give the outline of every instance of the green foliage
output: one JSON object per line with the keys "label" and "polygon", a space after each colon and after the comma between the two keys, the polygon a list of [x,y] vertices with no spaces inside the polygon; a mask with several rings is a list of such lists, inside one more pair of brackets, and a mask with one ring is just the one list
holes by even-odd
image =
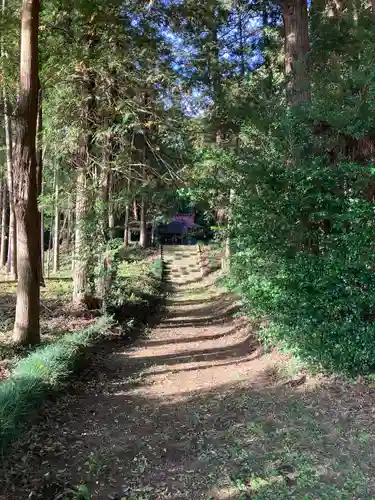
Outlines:
{"label": "green foliage", "polygon": [[164,271],[164,263],[159,259],[155,259],[151,264],[143,261],[126,262],[121,265],[108,293],[107,301],[107,310],[109,314],[114,314],[117,320],[122,323],[131,319],[142,323],[146,322],[152,309],[158,305],[162,296],[162,282]]}
{"label": "green foliage", "polygon": [[[339,370],[351,373],[367,373],[375,369],[375,257],[374,252],[375,230],[373,196],[373,157],[371,152],[375,128],[375,85],[373,75],[373,54],[368,48],[373,45],[374,26],[364,17],[355,35],[356,50],[363,55],[360,64],[340,49],[340,67],[319,42],[321,33],[314,33],[312,39],[313,50],[311,54],[313,95],[311,102],[286,114],[282,106],[267,109],[260,105],[257,119],[244,120],[241,133],[245,144],[238,189],[233,211],[232,241],[235,251],[230,280],[232,286],[242,294],[248,313],[264,320],[259,336],[265,343],[285,346],[303,359],[329,370]],[[353,43],[353,32],[351,27],[347,43]],[[321,73],[321,63],[326,60],[325,73]],[[343,42],[341,36],[333,45]],[[340,29],[349,29],[347,24]]]}
{"label": "green foliage", "polygon": [[0,384],[0,449],[3,450],[22,430],[41,406],[43,400],[47,395],[57,391],[64,385],[72,374],[79,369],[81,359],[86,349],[93,345],[107,333],[112,323],[111,318],[103,317],[93,325],[82,331],[66,335],[52,345],[48,345],[37,350],[17,363],[11,377]]}

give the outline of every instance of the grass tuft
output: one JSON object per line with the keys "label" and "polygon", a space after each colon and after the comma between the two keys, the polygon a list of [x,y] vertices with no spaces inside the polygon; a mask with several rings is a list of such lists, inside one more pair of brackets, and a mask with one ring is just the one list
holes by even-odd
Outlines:
{"label": "grass tuft", "polygon": [[83,355],[86,349],[100,340],[108,331],[112,324],[112,320],[108,317],[102,317],[93,325],[84,330],[71,334],[67,334],[55,343],[38,349],[17,363],[10,378],[0,384],[0,450],[3,451],[6,446],[17,437],[25,426],[35,414],[41,405],[46,395],[56,392],[66,383],[68,378],[78,370]]}

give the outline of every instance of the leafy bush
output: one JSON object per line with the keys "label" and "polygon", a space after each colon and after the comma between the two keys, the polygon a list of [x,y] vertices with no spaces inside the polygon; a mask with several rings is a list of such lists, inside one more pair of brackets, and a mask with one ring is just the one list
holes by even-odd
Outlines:
{"label": "leafy bush", "polygon": [[58,390],[79,367],[82,356],[87,348],[95,344],[110,328],[112,321],[107,317],[102,317],[93,325],[82,331],[66,335],[53,344],[41,347],[17,363],[10,378],[0,384],[0,449],[4,449],[8,443],[15,438],[40,407],[46,395]]}
{"label": "leafy bush", "polygon": [[140,262],[124,263],[120,266],[119,271],[110,288],[107,299],[107,313],[115,316],[116,320],[122,323],[130,319],[134,319],[138,322],[142,323],[146,322],[151,312],[160,302],[162,295],[162,281],[164,274],[164,262],[160,259],[156,259],[151,264],[144,262]]}
{"label": "leafy bush", "polygon": [[372,165],[341,160],[333,166],[327,154],[304,154],[304,151],[320,151],[315,140],[294,117],[281,124],[288,139],[287,128],[296,141],[293,149],[299,151],[298,161],[285,168],[285,151],[287,147],[283,139],[265,137],[256,159],[252,158],[244,179],[244,194],[236,203],[233,223],[234,239],[237,251],[233,259],[231,284],[242,293],[249,312],[267,319],[267,325],[259,334],[266,343],[282,343],[305,359],[331,370],[336,369],[352,372],[367,372],[375,369],[375,256],[374,252],[375,224],[373,203],[366,199],[366,189],[371,183]]}

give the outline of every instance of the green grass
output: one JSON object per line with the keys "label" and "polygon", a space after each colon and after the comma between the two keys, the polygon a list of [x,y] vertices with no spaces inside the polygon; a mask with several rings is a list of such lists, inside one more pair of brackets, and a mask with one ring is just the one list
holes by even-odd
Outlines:
{"label": "green grass", "polygon": [[7,445],[18,436],[25,425],[32,417],[40,406],[46,395],[58,391],[66,383],[70,376],[78,370],[83,355],[86,349],[99,341],[108,331],[112,322],[108,317],[102,317],[94,324],[82,331],[66,335],[53,344],[41,347],[17,363],[9,379],[0,384],[0,450],[4,450]]}

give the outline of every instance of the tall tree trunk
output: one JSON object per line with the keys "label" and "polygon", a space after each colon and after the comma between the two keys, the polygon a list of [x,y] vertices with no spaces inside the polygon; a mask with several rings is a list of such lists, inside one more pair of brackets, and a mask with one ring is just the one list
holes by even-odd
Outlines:
{"label": "tall tree trunk", "polygon": [[[87,188],[88,175],[92,166],[91,156],[95,130],[95,110],[96,104],[95,89],[96,85],[94,73],[88,71],[83,75],[82,80],[83,89],[86,96],[84,111],[84,119],[85,127],[82,135],[80,139],[79,158],[79,167],[77,175],[76,190],[75,223],[74,264],[73,295],[73,304],[79,308],[84,302],[90,276],[90,264],[92,263],[90,249],[91,240],[86,228],[87,216],[89,212],[89,206],[91,203],[90,195]],[[92,34],[84,36],[84,43],[86,43],[90,52],[93,44]]]}
{"label": "tall tree trunk", "polygon": [[[100,257],[102,269],[101,276],[96,281],[96,295],[102,299],[104,305],[110,283],[108,278],[109,264],[110,260],[106,250],[106,244],[108,235],[112,228],[110,225],[111,219],[109,215],[110,195],[109,188],[110,190],[111,175],[109,171],[109,161],[108,154],[109,148],[106,149],[108,150],[104,152],[103,165],[100,171],[100,178],[99,182],[100,186],[100,206],[102,207],[99,216],[100,232],[100,247],[103,252]],[[113,232],[109,235],[113,238]]]}
{"label": "tall tree trunk", "polygon": [[[6,181],[0,183],[1,192],[0,215],[0,232],[0,268],[4,267],[6,263],[7,246],[9,246],[9,240],[8,242],[9,232],[8,205],[11,192],[9,193]],[[5,85],[3,85],[3,91],[2,93],[4,109],[4,125],[5,137],[7,137],[7,125],[6,121],[9,117],[7,111],[7,98]],[[1,59],[3,59],[5,52],[4,40],[0,39],[0,45]],[[1,5],[2,18],[5,14],[6,4],[6,0],[2,0]],[[8,147],[7,140],[6,142],[6,150]]]}
{"label": "tall tree trunk", "polygon": [[[222,80],[220,66],[220,51],[217,20],[216,6],[214,6],[212,13],[211,41],[212,47],[212,52],[210,68],[213,98],[216,110],[216,114],[213,132],[214,136],[214,140],[217,148],[223,148],[224,136],[223,117],[221,112],[222,106]],[[224,245],[224,256],[222,260],[222,267],[229,270],[231,253],[230,236],[231,215],[232,209],[231,205],[234,194],[233,188],[229,188],[228,195],[228,205],[226,217],[227,229],[227,236]],[[244,47],[242,24],[242,18],[239,9],[239,23],[238,27],[240,36],[240,44],[242,51],[242,56]],[[242,76],[245,71],[244,59],[242,58],[240,70]]]}
{"label": "tall tree trunk", "polygon": [[53,252],[53,271],[55,274],[59,271],[60,265],[60,221],[59,198],[59,177],[57,167],[55,170],[55,196],[54,219],[54,229]]}
{"label": "tall tree trunk", "polygon": [[307,55],[309,51],[309,42],[308,21],[307,4],[306,0],[283,0],[281,3],[285,32],[284,36],[285,54],[285,72],[288,80],[287,85],[287,101],[290,106],[298,105],[310,99],[309,81],[307,71]]}
{"label": "tall tree trunk", "polygon": [[86,171],[83,167],[78,170],[76,187],[77,191],[76,196],[76,208],[75,212],[76,216],[74,249],[74,268],[73,291],[73,303],[77,306],[82,305],[86,291],[88,275],[88,269],[86,245],[86,238],[85,223],[87,212],[86,183]]}
{"label": "tall tree trunk", "polygon": [[8,214],[9,216],[8,207],[8,188],[5,179],[2,184],[2,190],[3,196],[2,194],[1,217],[1,229],[0,252],[0,268],[2,268],[6,265],[7,257],[7,252],[9,233],[9,219]]}
{"label": "tall tree trunk", "polygon": [[16,221],[14,210],[13,195],[13,151],[11,117],[11,113],[5,87],[3,90],[4,106],[4,118],[5,130],[6,148],[7,170],[7,177],[9,201],[9,233],[8,244],[7,267],[7,272],[15,281],[17,278],[17,244]]}
{"label": "tall tree trunk", "polygon": [[[39,92],[38,93],[38,104],[37,125],[36,148],[37,170],[37,192],[38,198],[42,194],[43,190],[43,162],[42,139],[43,124],[42,105],[42,91],[40,87],[40,82],[38,81]],[[44,213],[43,208],[40,208],[38,220],[39,225],[40,245],[40,281],[41,285],[44,285],[44,217]]]}
{"label": "tall tree trunk", "polygon": [[17,230],[17,260],[18,280],[16,310],[13,339],[16,343],[26,345],[40,343],[40,245],[38,217],[37,194],[37,171],[35,142],[36,144],[36,129],[38,102],[38,32],[40,4],[39,0],[23,0],[21,20],[20,93],[15,118],[15,142],[13,167],[14,177],[14,189],[13,193]]}

